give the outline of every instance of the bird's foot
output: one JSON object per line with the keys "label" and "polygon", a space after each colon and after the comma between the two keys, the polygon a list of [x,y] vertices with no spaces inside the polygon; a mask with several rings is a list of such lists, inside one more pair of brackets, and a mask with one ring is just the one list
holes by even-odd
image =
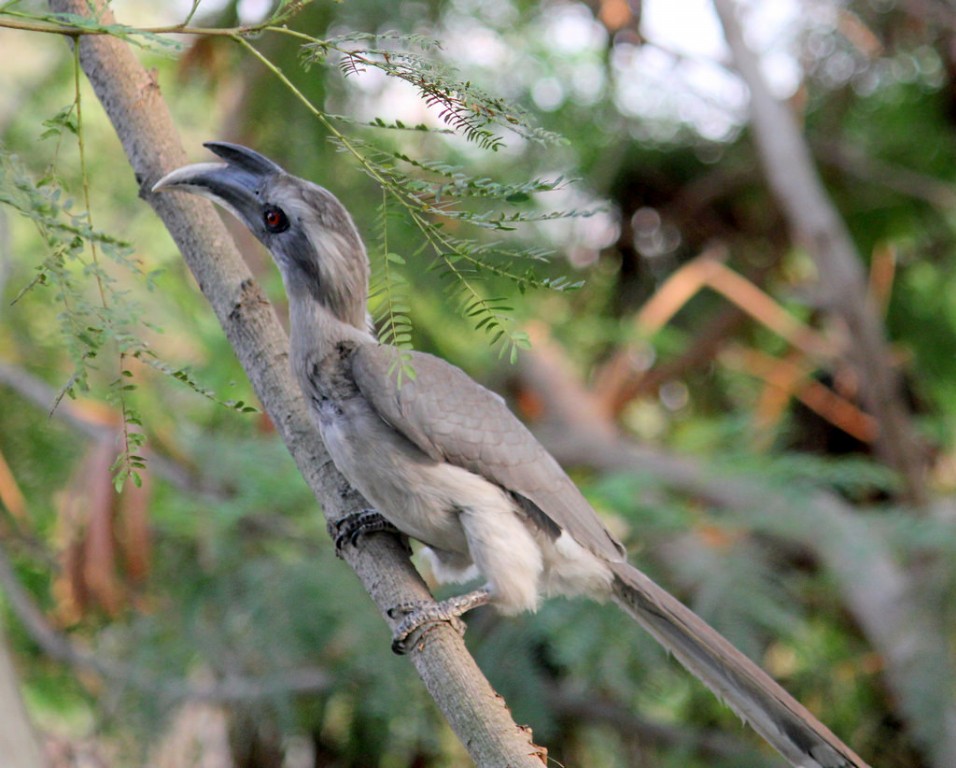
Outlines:
{"label": "bird's foot", "polygon": [[336,554],[340,556],[346,544],[355,546],[360,538],[367,534],[375,532],[388,532],[401,535],[400,531],[375,510],[366,509],[341,518],[330,525],[330,531],[333,536]]}
{"label": "bird's foot", "polygon": [[395,619],[399,615],[405,615],[393,632],[392,651],[397,654],[403,655],[424,638],[431,629],[442,623],[448,623],[464,636],[466,625],[459,617],[465,613],[490,601],[490,592],[488,588],[483,588],[438,602],[431,601],[402,603],[387,611],[390,617]]}

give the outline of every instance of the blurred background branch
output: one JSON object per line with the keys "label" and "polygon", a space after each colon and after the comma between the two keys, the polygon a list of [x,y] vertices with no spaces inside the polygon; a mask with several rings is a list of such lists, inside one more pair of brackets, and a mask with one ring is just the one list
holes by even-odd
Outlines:
{"label": "blurred background branch", "polygon": [[815,168],[811,152],[789,107],[773,96],[761,73],[759,61],[747,45],[737,15],[737,0],[714,0],[735,65],[750,92],[751,124],[767,182],[789,226],[795,243],[807,249],[818,270],[815,300],[822,309],[845,323],[848,336],[848,358],[854,362],[859,376],[861,398],[879,421],[875,447],[887,463],[899,472],[907,501],[917,505],[925,504],[924,461],[901,390],[898,375],[892,367],[880,318],[867,292],[863,262],[838,211],[832,205]]}

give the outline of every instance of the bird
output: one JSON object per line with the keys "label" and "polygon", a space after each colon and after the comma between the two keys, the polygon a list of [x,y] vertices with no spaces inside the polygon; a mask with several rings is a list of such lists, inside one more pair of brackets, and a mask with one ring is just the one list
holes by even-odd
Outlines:
{"label": "bird", "polygon": [[[154,183],[153,192],[182,191],[208,198],[237,217],[268,250],[279,270],[288,299],[291,366],[333,463],[373,507],[346,522],[336,546],[353,545],[364,532],[391,527],[424,545],[422,551],[440,582],[463,582],[479,576],[486,582],[482,588],[436,603],[395,606],[401,616],[392,648],[407,651],[407,639],[430,622],[451,621],[478,605],[490,604],[505,616],[535,610],[544,597],[584,595],[599,601],[614,601],[796,768],[868,768],[866,763],[765,672],[680,601],[627,561],[625,548],[607,528],[571,479],[500,397],[442,358],[419,351],[399,350],[377,340],[367,312],[369,262],[363,241],[349,212],[328,189],[291,174],[266,156],[239,144],[217,141],[204,144],[219,160],[181,166]],[[400,375],[409,366],[414,375]]]}

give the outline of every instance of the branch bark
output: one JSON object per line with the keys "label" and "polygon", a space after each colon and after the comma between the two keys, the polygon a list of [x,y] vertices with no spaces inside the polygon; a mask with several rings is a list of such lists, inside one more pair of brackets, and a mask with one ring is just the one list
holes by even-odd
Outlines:
{"label": "branch bark", "polygon": [[750,90],[751,123],[758,152],[768,184],[788,223],[794,240],[807,248],[817,267],[819,299],[830,315],[843,321],[850,336],[850,358],[859,374],[864,403],[871,414],[880,421],[876,447],[883,461],[898,472],[903,484],[905,500],[916,505],[926,504],[923,458],[907,409],[902,398],[898,377],[891,366],[882,323],[869,297],[862,262],[843,220],[834,208],[818,175],[808,146],[790,109],[772,95],[761,73],[758,59],[745,43],[734,0],[714,0],[736,68]]}
{"label": "branch bark", "polygon": [[[261,401],[330,522],[367,506],[335,469],[322,444],[289,369],[288,340],[272,308],[251,275],[214,209],[204,201],[181,201],[177,195],[152,195],[151,185],[187,160],[167,107],[154,80],[123,42],[106,36],[78,38],[81,65],[121,141],[144,198],[163,220],[222,326]],[[544,751],[532,743],[529,730],[515,725],[504,702],[491,687],[468,652],[461,637],[452,628],[439,625],[409,657],[420,677],[475,762],[481,766],[541,766]],[[401,543],[392,536],[370,536],[358,548],[348,547],[343,554],[384,616],[397,603],[431,598],[426,586],[410,564]],[[97,16],[102,23],[114,22],[103,0],[50,0],[55,12]]]}

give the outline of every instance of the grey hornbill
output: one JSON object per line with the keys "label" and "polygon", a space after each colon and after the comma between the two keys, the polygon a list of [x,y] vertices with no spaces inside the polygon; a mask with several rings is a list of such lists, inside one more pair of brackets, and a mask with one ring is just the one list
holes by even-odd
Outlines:
{"label": "grey hornbill", "polygon": [[[208,197],[237,216],[268,249],[279,268],[289,298],[292,366],[332,459],[342,473],[395,529],[422,542],[439,580],[461,581],[479,574],[488,582],[481,590],[410,611],[395,632],[398,646],[427,622],[452,619],[472,607],[489,602],[505,615],[535,609],[543,595],[586,595],[599,600],[611,598],[797,768],[865,768],[865,763],[774,681],[694,613],[626,561],[625,552],[563,470],[497,396],[445,361],[424,353],[410,353],[415,376],[399,383],[395,374],[397,350],[376,341],[367,316],[368,262],[364,245],[347,211],[328,190],[291,175],[264,156],[239,145],[217,142],[204,145],[226,162],[190,165],[171,172],[153,190],[183,190]],[[351,534],[377,519],[366,514]]]}

